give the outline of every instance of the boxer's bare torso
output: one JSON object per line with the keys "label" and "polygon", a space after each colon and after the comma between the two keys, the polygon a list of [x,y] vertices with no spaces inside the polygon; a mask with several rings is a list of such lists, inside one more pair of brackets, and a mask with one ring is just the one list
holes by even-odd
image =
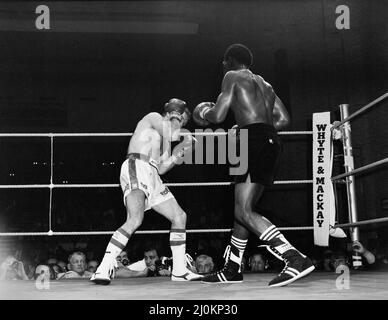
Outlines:
{"label": "boxer's bare torso", "polygon": [[253,74],[249,69],[241,69],[243,70],[233,71],[235,80],[234,83],[233,100],[231,106],[236,121],[239,127],[245,126],[252,123],[260,123],[273,124],[273,112],[276,95],[271,85],[258,75]]}
{"label": "boxer's bare torso", "polygon": [[171,132],[171,126],[169,125],[169,121],[165,121],[161,115],[157,113],[149,113],[142,119],[141,119],[137,125],[128,147],[128,153],[140,153],[148,156],[157,161],[159,161],[162,155],[169,151],[171,145],[169,137],[165,137]]}

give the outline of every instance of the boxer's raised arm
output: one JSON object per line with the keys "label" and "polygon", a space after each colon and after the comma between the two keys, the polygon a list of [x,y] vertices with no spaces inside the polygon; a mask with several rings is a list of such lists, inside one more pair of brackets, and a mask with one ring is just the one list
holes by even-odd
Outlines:
{"label": "boxer's raised arm", "polygon": [[280,99],[276,94],[275,97],[275,101],[273,111],[273,124],[276,130],[281,130],[288,126],[290,123],[290,117],[288,112],[284,105]]}
{"label": "boxer's raised arm", "polygon": [[222,85],[222,90],[220,94],[217,99],[215,106],[205,113],[205,118],[206,120],[212,123],[220,123],[224,121],[232,102],[235,82],[235,76],[234,72],[230,72],[226,73],[223,80]]}

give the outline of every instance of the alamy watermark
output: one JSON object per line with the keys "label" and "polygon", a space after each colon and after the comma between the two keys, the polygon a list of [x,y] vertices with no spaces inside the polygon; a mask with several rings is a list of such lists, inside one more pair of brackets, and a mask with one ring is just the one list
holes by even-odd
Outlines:
{"label": "alamy watermark", "polygon": [[[222,129],[218,129],[214,131],[210,129],[196,129],[193,133],[186,129],[181,129],[174,132],[169,131],[163,128],[163,132],[161,136],[154,131],[143,130],[138,138],[140,142],[144,142],[144,146],[142,147],[140,152],[146,154],[150,154],[150,148],[160,148],[160,153],[165,161],[172,156],[177,156],[176,164],[230,164],[229,175],[244,175],[248,170],[248,129],[239,129],[241,130],[230,129],[226,131]],[[182,140],[171,150],[170,145],[172,141],[178,141]],[[269,144],[274,142],[269,139]]]}
{"label": "alamy watermark", "polygon": [[348,266],[344,265],[339,265],[336,269],[336,274],[340,273],[340,274],[336,279],[336,288],[340,290],[349,289],[350,289],[350,271]]}

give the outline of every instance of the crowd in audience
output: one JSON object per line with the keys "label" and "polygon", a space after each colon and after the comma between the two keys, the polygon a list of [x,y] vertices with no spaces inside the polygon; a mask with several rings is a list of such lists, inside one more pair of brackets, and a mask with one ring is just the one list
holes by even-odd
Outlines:
{"label": "crowd in audience", "polygon": [[[93,254],[89,251],[84,252],[82,248],[87,248],[81,241],[76,249],[70,252],[66,261],[62,259],[64,252],[56,256],[52,252],[47,259],[40,261],[34,261],[23,259],[19,250],[9,255],[0,264],[0,280],[34,280],[41,276],[47,277],[47,279],[62,281],[68,279],[89,279],[96,270],[100,261],[95,259]],[[320,256],[310,255],[318,271],[335,272],[336,268],[342,264],[352,268],[352,253],[357,252],[362,258],[362,269],[375,270],[388,270],[388,251],[386,246],[380,246],[379,250],[366,248],[361,242],[354,242],[349,250],[336,250],[326,249]],[[157,246],[142,247],[142,254],[131,260],[128,253],[131,248],[123,251],[117,258],[117,267],[115,273],[115,278],[150,277],[160,276],[165,277],[171,276],[172,266],[172,258],[167,255],[161,255]],[[222,267],[224,262],[222,258],[222,241],[215,241],[213,251],[200,240],[194,251],[186,254],[187,265],[192,270],[200,274],[208,274]],[[246,250],[241,266],[243,273],[279,272],[284,264],[271,255],[263,248],[258,247],[253,250]]]}

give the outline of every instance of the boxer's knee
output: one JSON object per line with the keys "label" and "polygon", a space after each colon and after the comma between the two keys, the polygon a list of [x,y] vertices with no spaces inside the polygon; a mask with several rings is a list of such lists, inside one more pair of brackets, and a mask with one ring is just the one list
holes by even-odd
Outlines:
{"label": "boxer's knee", "polygon": [[236,220],[244,225],[249,224],[252,220],[253,215],[258,215],[250,209],[243,206],[237,204],[235,207],[235,216]]}
{"label": "boxer's knee", "polygon": [[142,224],[144,216],[144,214],[130,214],[128,213],[126,222],[124,224],[122,228],[127,232],[130,234],[131,234]]}
{"label": "boxer's knee", "polygon": [[244,209],[243,207],[237,204],[238,205],[235,205],[234,215],[236,220],[241,223],[244,223],[244,213],[245,215]]}

